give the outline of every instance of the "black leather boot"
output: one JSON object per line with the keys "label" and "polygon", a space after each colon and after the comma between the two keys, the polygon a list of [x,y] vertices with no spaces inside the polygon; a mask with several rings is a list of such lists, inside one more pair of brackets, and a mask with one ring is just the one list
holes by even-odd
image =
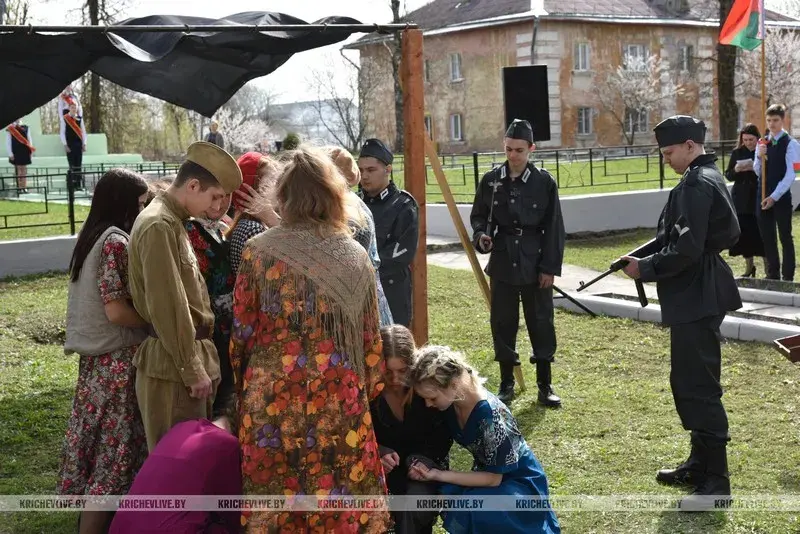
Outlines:
{"label": "black leather boot", "polygon": [[706,449],[707,463],[704,480],[694,491],[691,495],[681,500],[679,507],[681,511],[692,512],[723,510],[729,508],[732,502],[728,469],[726,448],[724,445]]}
{"label": "black leather boot", "polygon": [[703,484],[705,480],[706,462],[705,451],[702,445],[693,441],[690,455],[688,459],[674,469],[662,469],[657,472],[656,479],[660,483],[671,486],[687,486],[692,488],[696,488]]}
{"label": "black leather boot", "polygon": [[537,400],[541,404],[548,407],[561,407],[561,399],[555,393],[551,385],[551,363],[546,361],[536,361],[537,376],[538,394]]}
{"label": "black leather boot", "polygon": [[514,375],[513,373],[514,367],[513,363],[500,362],[500,368],[501,380],[499,392],[498,392],[497,396],[500,401],[507,404],[513,400],[515,395],[514,389],[515,385]]}

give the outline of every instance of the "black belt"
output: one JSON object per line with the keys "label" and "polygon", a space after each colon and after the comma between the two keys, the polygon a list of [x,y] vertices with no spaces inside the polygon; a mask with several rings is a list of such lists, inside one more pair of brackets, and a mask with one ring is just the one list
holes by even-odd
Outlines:
{"label": "black belt", "polygon": [[522,236],[526,234],[536,233],[540,233],[541,230],[537,227],[526,227],[499,227],[497,231],[504,233],[508,235],[518,236]]}
{"label": "black belt", "polygon": [[[201,340],[210,339],[212,335],[212,327],[202,325],[200,326],[195,326],[196,333],[195,336],[195,340]],[[156,332],[152,325],[153,324],[147,324],[147,333],[149,337],[157,338],[159,337]]]}

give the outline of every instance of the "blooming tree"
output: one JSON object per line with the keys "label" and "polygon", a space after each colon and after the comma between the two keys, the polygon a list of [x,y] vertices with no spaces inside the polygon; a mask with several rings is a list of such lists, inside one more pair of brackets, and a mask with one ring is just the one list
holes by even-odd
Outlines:
{"label": "blooming tree", "polygon": [[219,123],[219,130],[224,136],[227,150],[233,154],[241,154],[248,151],[254,150],[259,146],[268,144],[270,132],[269,125],[263,120],[256,118],[247,118],[242,113],[233,111],[226,107],[222,107],[213,118]]}
{"label": "blooming tree", "polygon": [[[793,30],[788,30],[777,28],[769,28],[766,35],[765,66],[766,75],[767,105],[776,104],[783,104],[789,110],[800,105],[800,92],[794,72],[800,70],[800,32]],[[761,97],[762,57],[760,48],[753,51],[740,51],[738,58],[738,70],[746,95]]]}

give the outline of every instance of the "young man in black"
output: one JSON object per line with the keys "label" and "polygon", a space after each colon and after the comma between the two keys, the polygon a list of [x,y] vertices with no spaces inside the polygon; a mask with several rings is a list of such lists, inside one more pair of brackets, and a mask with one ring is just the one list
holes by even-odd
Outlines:
{"label": "young man in black", "polygon": [[735,210],[723,176],[715,165],[716,155],[706,154],[703,146],[706,130],[704,122],[688,116],[674,116],[663,121],[654,128],[655,135],[666,164],[683,177],[672,190],[658,223],[657,238],[650,250],[640,255],[641,259],[630,257],[624,271],[629,277],[646,282],[656,282],[663,323],[670,327],[671,345],[670,383],[677,412],[685,429],[691,431],[691,452],[688,459],[676,468],[658,471],[656,478],[662,484],[692,487],[693,494],[681,501],[681,510],[692,511],[714,508],[715,503],[726,503],[730,493],[726,448],[729,439],[727,414],[722,404],[720,326],[727,312],[738,309],[742,305],[732,271],[719,254],[739,241],[740,230]]}
{"label": "young man in black", "polygon": [[496,362],[500,364],[501,382],[498,398],[504,402],[512,401],[514,394],[514,367],[520,365],[516,342],[519,325],[519,304],[521,300],[533,353],[530,360],[537,368],[538,401],[547,406],[559,407],[562,400],[553,392],[551,370],[557,344],[554,324],[553,283],[555,275],[560,277],[565,243],[565,231],[556,182],[547,171],[537,168],[527,160],[534,148],[532,126],[528,121],[514,120],[507,130],[504,141],[507,162],[485,174],[476,192],[470,219],[473,230],[473,242],[479,253],[492,253],[485,272],[491,277],[491,303],[490,318]]}
{"label": "young man in black", "polygon": [[374,217],[377,244],[380,261],[379,273],[382,286],[395,323],[410,327],[412,315],[412,301],[411,264],[416,254],[419,237],[418,204],[412,195],[398,188],[391,179],[391,166],[393,159],[393,154],[383,142],[377,139],[368,139],[363,146],[358,161],[358,165],[361,176],[362,197]]}

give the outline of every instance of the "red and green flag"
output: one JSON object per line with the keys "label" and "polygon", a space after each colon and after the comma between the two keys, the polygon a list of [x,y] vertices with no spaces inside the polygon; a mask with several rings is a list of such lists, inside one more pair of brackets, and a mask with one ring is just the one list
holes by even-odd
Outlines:
{"label": "red and green flag", "polygon": [[763,43],[764,35],[764,0],[735,0],[733,5],[720,33],[719,41],[723,44],[734,46],[751,51]]}

